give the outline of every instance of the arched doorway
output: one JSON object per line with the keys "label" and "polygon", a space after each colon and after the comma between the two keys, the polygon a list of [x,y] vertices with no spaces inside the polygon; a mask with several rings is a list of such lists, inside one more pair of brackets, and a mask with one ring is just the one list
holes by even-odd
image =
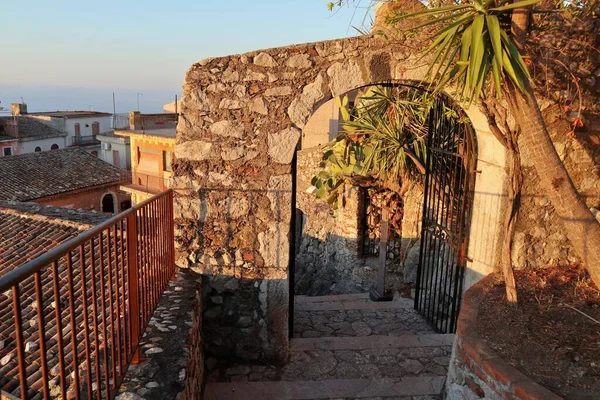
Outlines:
{"label": "arched doorway", "polygon": [[102,212],[109,213],[115,213],[115,200],[113,195],[111,194],[106,194],[102,199]]}
{"label": "arched doorway", "polygon": [[427,151],[427,158],[420,253],[417,275],[415,303],[415,307],[430,323],[436,331],[444,333],[455,332],[457,319],[459,312],[466,266],[468,260],[467,253],[474,194],[477,154],[477,146],[475,133],[469,120],[448,96],[439,96],[430,112]]}

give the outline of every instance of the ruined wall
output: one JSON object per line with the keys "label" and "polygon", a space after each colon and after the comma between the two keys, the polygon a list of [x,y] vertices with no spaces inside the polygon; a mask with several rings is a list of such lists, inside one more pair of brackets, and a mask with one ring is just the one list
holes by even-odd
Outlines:
{"label": "ruined wall", "polygon": [[[175,226],[179,265],[192,268],[204,275],[204,324],[206,352],[215,355],[283,362],[287,356],[288,331],[290,223],[292,216],[292,161],[301,130],[317,106],[335,96],[368,84],[422,80],[428,67],[412,53],[416,44],[409,38],[403,43],[370,36],[271,49],[203,61],[192,66],[186,75],[171,184],[175,192]],[[484,244],[495,246],[496,236],[495,223],[488,223],[486,229],[478,232],[485,235]],[[483,170],[482,175],[493,181],[500,176],[495,167]],[[489,266],[476,260],[472,265],[483,275],[488,274]],[[489,220],[499,220],[498,209],[486,209]],[[492,137],[484,123],[477,134]]]}

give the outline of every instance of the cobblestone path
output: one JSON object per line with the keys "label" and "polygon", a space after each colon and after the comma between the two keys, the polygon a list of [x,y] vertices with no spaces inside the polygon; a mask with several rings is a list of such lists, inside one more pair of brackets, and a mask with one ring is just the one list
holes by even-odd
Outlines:
{"label": "cobblestone path", "polygon": [[395,298],[393,302],[381,303],[371,302],[365,294],[313,297],[298,296],[295,300],[294,337],[290,344],[290,361],[282,368],[260,365],[236,365],[207,372],[209,376],[204,398],[208,400],[265,399],[387,399],[409,399],[413,400],[438,399],[444,383],[450,356],[454,335],[436,335],[418,313],[412,309],[412,299]]}

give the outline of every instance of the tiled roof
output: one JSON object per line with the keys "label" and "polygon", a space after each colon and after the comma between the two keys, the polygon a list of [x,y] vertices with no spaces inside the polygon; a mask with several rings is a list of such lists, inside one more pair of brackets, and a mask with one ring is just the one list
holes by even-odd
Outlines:
{"label": "tiled roof", "polygon": [[95,213],[88,211],[44,206],[34,203],[27,203],[0,201],[0,276],[18,267],[44,253],[61,243],[102,222],[108,218],[108,214]]}
{"label": "tiled roof", "polygon": [[110,116],[113,114],[103,112],[91,111],[78,111],[75,110],[71,111],[62,111],[46,112],[42,112],[28,113],[32,115],[44,116],[69,118],[78,118],[97,117],[101,117]]}
{"label": "tiled roof", "polygon": [[13,118],[15,118],[18,124],[19,130],[19,137],[23,138],[28,137],[33,137],[44,136],[53,137],[66,136],[66,133],[46,124],[43,122],[33,117],[21,116],[11,117],[13,116],[4,116],[0,118],[0,123],[13,121]]}
{"label": "tiled roof", "polygon": [[2,178],[0,182],[0,200],[7,200],[28,201],[100,185],[127,183],[131,180],[129,172],[118,168],[81,149],[75,148],[33,153],[0,158],[0,171],[2,171]]}
{"label": "tiled roof", "polygon": [[[78,210],[64,209],[28,203],[0,202],[0,277],[53,248],[73,238],[109,217],[108,215]],[[4,342],[0,349],[0,389],[18,396],[18,376],[15,340],[15,322],[13,312],[12,297],[8,291],[0,294],[0,341]],[[20,296],[24,336],[26,343],[39,343],[36,310],[37,300],[32,276],[20,283]],[[47,327],[56,326],[55,310],[57,297],[53,295],[53,268],[44,268],[41,272],[42,291],[44,298],[43,304]],[[58,298],[63,309],[63,334],[72,327],[64,301],[68,298],[67,289],[68,282],[66,266],[62,259],[58,266],[60,292]],[[26,355],[28,381],[41,388],[40,382],[39,363],[40,357],[39,348],[35,348]],[[49,367],[55,367],[57,348],[51,330],[47,330]],[[81,277],[75,273],[75,286],[81,288]],[[78,316],[82,313],[81,303],[76,304]],[[73,262],[78,263],[77,252]],[[73,352],[66,348],[67,356]],[[82,343],[83,338],[79,337],[78,344]],[[83,350],[78,345],[78,353]]]}

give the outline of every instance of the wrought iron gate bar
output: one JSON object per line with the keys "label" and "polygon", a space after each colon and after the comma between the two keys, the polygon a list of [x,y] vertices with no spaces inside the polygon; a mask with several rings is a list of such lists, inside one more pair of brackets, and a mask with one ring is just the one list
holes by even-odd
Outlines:
{"label": "wrought iron gate bar", "polygon": [[445,114],[443,109],[454,106],[448,98],[440,95],[429,115],[428,153],[426,170],[420,259],[417,277],[415,307],[432,325],[438,332],[454,332],[456,328],[456,321],[460,307],[464,275],[475,174],[476,148],[475,136],[471,126]]}

